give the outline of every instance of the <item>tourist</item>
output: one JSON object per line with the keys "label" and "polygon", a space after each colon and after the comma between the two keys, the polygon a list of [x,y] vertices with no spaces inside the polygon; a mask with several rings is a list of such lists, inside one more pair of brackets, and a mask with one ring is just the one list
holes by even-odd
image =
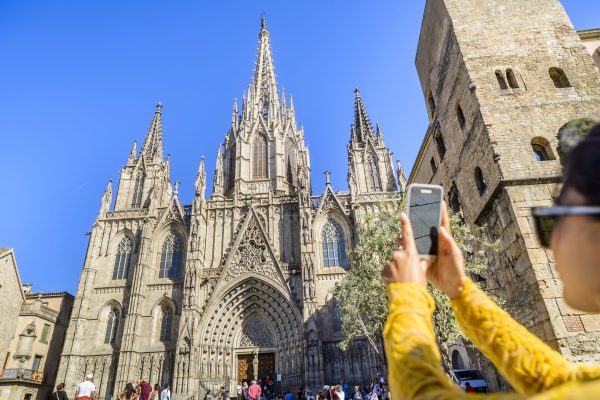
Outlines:
{"label": "tourist", "polygon": [[249,389],[248,385],[246,381],[245,380],[242,384],[242,389],[241,398],[244,400],[249,400],[248,393],[248,389]]}
{"label": "tourist", "polygon": [[476,392],[474,387],[472,386],[470,382],[466,382],[465,387],[465,392],[470,393],[474,393]]}
{"label": "tourist", "polygon": [[[463,254],[451,235],[446,208],[444,204],[438,238],[438,253],[435,263],[431,265],[419,258],[409,220],[405,214],[401,216],[403,236],[400,240],[401,247],[393,252],[392,259],[386,263],[381,276],[387,288],[390,305],[384,336],[389,372],[388,376],[392,399],[415,398],[459,398],[461,389],[450,381],[440,368],[440,357],[431,320],[435,302],[426,289],[427,280],[450,298],[453,310],[463,333],[491,360],[517,393],[527,397],[542,393],[535,399],[597,399],[600,392],[600,367],[571,364],[558,353],[514,320],[472,282],[465,272]],[[600,313],[600,201],[600,126],[596,126],[569,154],[566,163],[562,189],[556,207],[534,210],[534,222],[541,245],[553,249],[556,268],[562,282],[564,298],[567,305],[585,312]]]}
{"label": "tourist", "polygon": [[285,392],[284,400],[293,400],[293,395],[289,390]]}
{"label": "tourist", "polygon": [[248,390],[248,395],[250,400],[258,400],[261,395],[262,391],[260,385],[258,385],[256,380],[252,380],[250,386]]}
{"label": "tourist", "polygon": [[92,382],[93,378],[93,374],[89,373],[85,376],[85,380],[77,385],[75,396],[75,400],[94,400],[96,397],[96,389],[94,383]]}
{"label": "tourist", "polygon": [[64,392],[65,383],[61,383],[56,387],[56,391],[51,395],[50,399],[53,400],[69,400],[67,395],[65,391]]}
{"label": "tourist", "polygon": [[339,400],[345,400],[346,396],[344,391],[343,390],[341,385],[337,385],[336,388],[335,392]]}
{"label": "tourist", "polygon": [[127,383],[125,389],[117,394],[117,396],[119,400],[136,400],[137,398],[137,394],[132,383]]}
{"label": "tourist", "polygon": [[363,396],[361,392],[360,386],[355,386],[354,389],[354,393],[352,399],[353,400],[363,400]]}
{"label": "tourist", "polygon": [[306,400],[316,400],[315,395],[311,392],[313,391],[308,391],[307,393]]}
{"label": "tourist", "polygon": [[149,397],[150,400],[159,400],[160,388],[159,384],[156,384],[155,383],[154,388],[150,394]]}
{"label": "tourist", "polygon": [[211,391],[212,390],[208,389],[204,397],[204,400],[213,400],[213,396]]}
{"label": "tourist", "polygon": [[139,389],[139,400],[149,400],[150,393],[152,392],[152,388],[150,384],[149,383],[149,379],[147,378],[143,378],[142,380],[138,381]]}
{"label": "tourist", "polygon": [[164,387],[163,392],[162,390],[160,400],[171,400],[170,384],[165,384]]}
{"label": "tourist", "polygon": [[300,387],[297,393],[297,400],[304,400],[305,395],[304,392],[304,388]]}

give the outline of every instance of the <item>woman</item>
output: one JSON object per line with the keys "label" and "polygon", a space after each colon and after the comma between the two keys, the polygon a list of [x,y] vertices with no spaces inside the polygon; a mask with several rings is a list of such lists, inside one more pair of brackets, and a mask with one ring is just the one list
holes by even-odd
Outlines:
{"label": "woman", "polygon": [[361,392],[360,386],[355,386],[354,389],[353,400],[363,400],[363,396]]}
{"label": "woman", "polygon": [[[386,284],[390,306],[388,319],[384,331],[385,346],[389,367],[389,383],[392,399],[460,399],[470,396],[449,381],[440,368],[440,358],[431,321],[435,303],[425,288],[428,281],[448,296],[461,329],[492,362],[515,389],[517,393],[489,395],[497,399],[533,398],[541,400],[554,399],[600,399],[600,367],[573,365],[514,320],[482,292],[465,274],[463,255],[451,235],[447,213],[444,204],[442,226],[439,230],[438,255],[434,264],[430,265],[418,257],[409,220],[404,214],[401,218],[403,237],[399,241],[401,247],[393,252],[391,260],[387,262],[382,273],[382,280]],[[564,287],[564,299],[569,306],[588,312],[600,312],[600,126],[597,126],[569,155],[566,165],[562,191],[558,199],[558,206],[534,210],[534,216],[541,244],[553,250],[558,272]]]}
{"label": "woman", "polygon": [[68,400],[68,396],[64,390],[65,384],[61,383],[56,387],[56,391],[51,395],[50,399],[53,400]]}
{"label": "woman", "polygon": [[139,397],[138,396],[137,392],[136,392],[132,383],[127,383],[125,389],[117,395],[119,400],[135,400]]}
{"label": "woman", "polygon": [[150,394],[149,396],[149,400],[159,400],[160,390],[160,386],[157,384],[155,384],[153,390]]}

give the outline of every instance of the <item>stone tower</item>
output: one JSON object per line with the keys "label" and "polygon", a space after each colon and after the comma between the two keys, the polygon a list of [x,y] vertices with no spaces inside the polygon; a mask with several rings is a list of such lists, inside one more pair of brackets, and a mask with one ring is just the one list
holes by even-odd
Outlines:
{"label": "stone tower", "polygon": [[113,207],[111,182],[106,189],[90,239],[57,380],[66,382],[69,390],[89,372],[93,373],[101,398],[108,398],[127,383],[147,376],[152,383],[171,383],[175,399],[200,398],[207,389],[218,390],[222,385],[234,393],[237,384],[252,378],[279,377],[276,390],[315,389],[326,382],[344,381],[362,386],[385,369],[365,340],[356,340],[346,352],[337,347],[343,336],[340,329],[339,310],[331,292],[352,264],[348,253],[357,238],[356,222],[364,213],[399,198],[389,149],[385,147],[380,129],[373,130],[358,91],[351,138],[348,150],[350,191],[334,191],[328,176],[322,194],[313,196],[309,155],[302,128],[297,124],[293,100],[278,92],[266,20],[261,21],[256,68],[240,104],[234,100],[230,126],[217,153],[212,192],[206,199],[207,173],[204,158],[200,159],[191,206],[181,205],[177,184],[171,185],[168,160],[163,160],[162,135],[162,105],[158,105],[141,152],[134,146],[121,172],[116,199]]}
{"label": "stone tower", "polygon": [[575,312],[564,304],[551,253],[538,246],[529,209],[533,206],[550,205],[557,192],[561,176],[561,166],[557,156],[557,132],[562,125],[573,118],[587,116],[600,109],[600,77],[563,8],[557,0],[509,0],[500,2],[489,0],[427,0],[416,58],[416,64],[429,114],[430,123],[410,178],[411,182],[442,184],[446,188],[448,204],[455,210],[461,209],[468,223],[488,226],[489,238],[500,241],[498,252],[489,255],[490,269],[484,277],[486,287],[506,299],[508,309],[514,317],[570,360],[580,362],[599,362],[600,317]]}

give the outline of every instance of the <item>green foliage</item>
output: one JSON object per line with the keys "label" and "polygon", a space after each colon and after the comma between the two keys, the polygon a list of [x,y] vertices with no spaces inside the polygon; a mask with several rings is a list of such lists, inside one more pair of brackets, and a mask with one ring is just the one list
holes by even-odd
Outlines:
{"label": "green foliage", "polygon": [[[391,254],[392,249],[396,247],[395,239],[401,235],[399,215],[404,208],[404,199],[394,203],[381,203],[377,211],[368,213],[358,222],[358,242],[351,252],[352,265],[340,284],[335,289],[334,296],[339,303],[343,331],[345,338],[341,345],[344,350],[357,338],[366,337],[376,351],[377,337],[381,335],[388,313],[387,296],[380,277],[381,270]],[[464,255],[466,272],[472,277],[478,277],[487,267],[486,249],[495,249],[495,245],[482,239],[482,228],[473,228],[463,222],[460,214],[451,214],[450,219],[452,233]],[[447,297],[430,285],[428,289],[435,300],[436,308],[433,316],[434,328],[439,343],[451,343],[461,334]],[[441,346],[445,361],[449,362],[445,353],[445,346]]]}

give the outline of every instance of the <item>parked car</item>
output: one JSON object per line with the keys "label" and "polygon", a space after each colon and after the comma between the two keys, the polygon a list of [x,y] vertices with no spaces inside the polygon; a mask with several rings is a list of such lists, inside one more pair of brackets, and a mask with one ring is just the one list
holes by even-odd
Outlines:
{"label": "parked car", "polygon": [[476,369],[453,369],[451,371],[452,377],[460,386],[465,391],[467,382],[475,389],[475,392],[488,392],[488,384],[482,374],[480,370]]}

